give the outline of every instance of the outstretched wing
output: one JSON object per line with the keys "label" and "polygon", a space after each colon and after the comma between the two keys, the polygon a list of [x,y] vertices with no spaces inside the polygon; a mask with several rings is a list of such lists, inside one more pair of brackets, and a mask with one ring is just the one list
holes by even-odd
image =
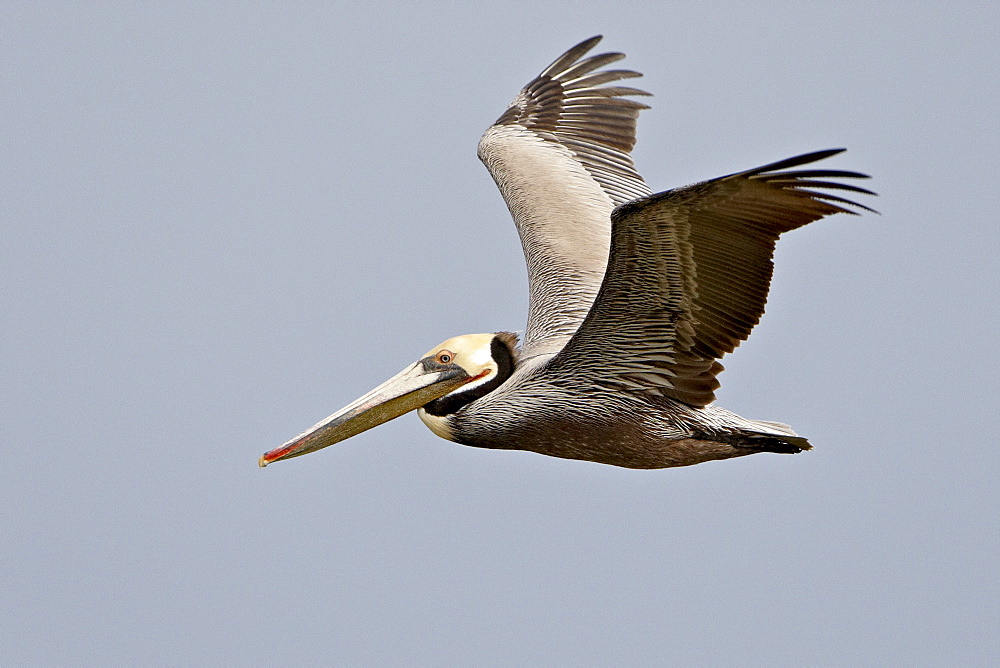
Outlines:
{"label": "outstretched wing", "polygon": [[814,169],[780,172],[842,152],[842,148],[803,155],[735,174],[642,198],[615,209],[612,215],[612,240],[607,273],[591,311],[575,335],[549,364],[551,373],[571,375],[579,380],[668,396],[698,407],[712,403],[722,367],[717,360],[744,341],[763,313],[772,273],[774,245],[779,235],[833,213],[856,213],[845,207],[869,208],[825,191],[829,189],[874,194],[860,187],[824,179],[831,178],[868,178],[856,172]]}
{"label": "outstretched wing", "polygon": [[648,94],[633,88],[607,84],[642,75],[636,72],[601,68],[625,57],[619,53],[608,53],[582,58],[602,39],[598,35],[568,50],[524,88],[479,142],[479,156],[492,174],[514,219],[523,246],[529,277],[529,315],[521,353],[526,357],[559,350],[579,326],[590,309],[605,273],[611,230],[610,215],[615,206],[651,193],[635,169],[629,154],[634,145],[636,118],[646,105],[623,97]]}

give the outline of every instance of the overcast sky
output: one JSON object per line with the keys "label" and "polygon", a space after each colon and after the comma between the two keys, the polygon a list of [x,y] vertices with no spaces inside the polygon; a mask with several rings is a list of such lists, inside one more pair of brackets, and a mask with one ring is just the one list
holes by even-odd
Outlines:
{"label": "overcast sky", "polygon": [[[240,4],[7,2],[0,5],[0,273],[1,283],[0,656],[1,664],[678,665],[995,664],[998,660],[998,342],[1000,3],[668,3]],[[256,458],[371,388],[450,335],[524,328],[527,288],[519,243],[502,200],[474,153],[478,138],[521,87],[567,47],[598,32],[607,35],[600,49],[625,51],[654,107],[641,116],[636,164],[657,191],[818,149],[846,146],[849,152],[822,165],[871,173],[881,216],[833,217],[782,238],[768,311],[751,340],[726,359],[719,404],[747,417],[788,422],[816,446],[800,456],[760,455],[679,469],[634,471],[525,453],[478,450],[439,440],[412,415],[315,454],[259,469]]]}

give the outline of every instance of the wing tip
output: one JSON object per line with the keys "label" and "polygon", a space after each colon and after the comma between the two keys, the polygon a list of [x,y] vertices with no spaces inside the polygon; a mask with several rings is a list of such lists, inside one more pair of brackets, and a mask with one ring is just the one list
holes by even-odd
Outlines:
{"label": "wing tip", "polygon": [[738,176],[749,177],[768,172],[773,172],[819,161],[847,151],[847,148],[833,148],[820,150],[794,156],[758,167],[731,175],[732,176]]}
{"label": "wing tip", "polygon": [[554,72],[558,72],[566,68],[581,59],[584,55],[590,51],[603,39],[603,35],[598,34],[580,42],[569,49],[557,58],[547,67],[541,72],[540,77],[551,76]]}
{"label": "wing tip", "polygon": [[833,207],[835,212],[859,215],[859,213],[840,205],[847,205],[878,215],[882,215],[878,211],[856,201],[821,191],[810,190],[803,186],[844,190],[872,196],[879,196],[876,192],[855,186],[835,182],[805,181],[810,177],[819,175],[829,178],[851,178],[870,179],[871,175],[847,170],[816,170],[782,171],[794,167],[813,163],[846,152],[847,148],[832,148],[805,153],[723,178],[743,178],[768,182],[787,190],[791,190]]}

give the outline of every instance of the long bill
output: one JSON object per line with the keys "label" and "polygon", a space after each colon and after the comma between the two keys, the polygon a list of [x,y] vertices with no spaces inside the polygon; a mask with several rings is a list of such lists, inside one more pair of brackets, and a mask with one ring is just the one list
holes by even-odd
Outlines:
{"label": "long bill", "polygon": [[443,367],[426,360],[421,360],[298,436],[279,447],[262,455],[259,460],[259,466],[264,467],[272,462],[307,454],[344,440],[411,411],[450,392],[473,379],[459,366]]}

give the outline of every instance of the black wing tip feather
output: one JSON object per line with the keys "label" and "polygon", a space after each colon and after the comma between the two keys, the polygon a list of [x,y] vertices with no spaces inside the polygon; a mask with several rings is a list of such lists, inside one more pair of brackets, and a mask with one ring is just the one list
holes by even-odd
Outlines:
{"label": "black wing tip feather", "polygon": [[856,186],[834,182],[809,180],[814,177],[870,179],[869,175],[859,172],[844,170],[812,170],[780,171],[816,162],[845,152],[847,148],[835,148],[811,152],[792,157],[749,170],[730,175],[722,179],[741,178],[765,181],[783,188],[790,189],[812,198],[826,202],[842,213],[858,215],[857,211],[845,208],[836,203],[852,206],[879,215],[878,211],[855,201],[824,192],[807,189],[808,187],[850,191],[873,196],[877,196],[876,192]]}
{"label": "black wing tip feather", "polygon": [[[800,170],[788,172],[780,172],[789,168],[812,163],[846,152],[846,148],[838,148],[811,152],[792,157],[745,171],[732,174],[721,178],[765,176],[770,177],[783,175],[796,178],[809,177],[825,177],[870,179],[870,175],[855,171],[830,169],[816,170]],[[868,194],[876,195],[876,193],[869,191],[864,191]]]}
{"label": "black wing tip feather", "polygon": [[611,219],[615,221],[663,199],[669,199],[680,191],[727,180],[740,179],[762,181],[777,187],[795,191],[807,197],[825,202],[839,212],[859,216],[858,212],[837,204],[849,205],[868,212],[880,215],[878,211],[855,201],[824,192],[811,190],[807,188],[825,188],[855,192],[866,195],[879,196],[873,191],[852,185],[831,181],[815,181],[813,177],[869,179],[869,175],[854,171],[821,169],[812,170],[780,171],[790,168],[815,162],[845,152],[845,147],[816,151],[791,157],[759,167],[679,188],[672,189],[623,203],[612,210]]}
{"label": "black wing tip feather", "polygon": [[[849,199],[823,192],[800,188],[792,187],[796,191],[813,199],[822,201],[835,208],[840,213],[844,213],[852,215],[859,215],[857,211],[845,208],[835,203],[837,203],[858,208],[875,214],[879,214],[879,212],[869,207]],[[817,187],[836,187],[831,185],[823,185]]]}
{"label": "black wing tip feather", "polygon": [[[791,157],[772,163],[731,175],[732,176],[743,176],[748,177],[767,172],[772,172],[797,166],[819,161],[838,154],[845,152],[847,148],[836,148],[816,151]],[[869,177],[861,175],[865,178]]]}

